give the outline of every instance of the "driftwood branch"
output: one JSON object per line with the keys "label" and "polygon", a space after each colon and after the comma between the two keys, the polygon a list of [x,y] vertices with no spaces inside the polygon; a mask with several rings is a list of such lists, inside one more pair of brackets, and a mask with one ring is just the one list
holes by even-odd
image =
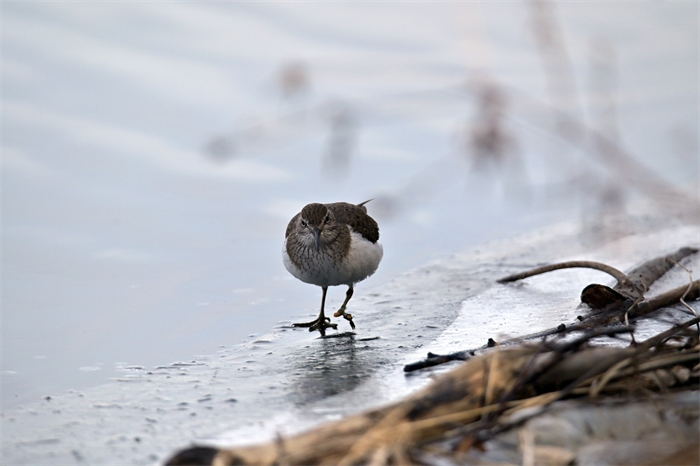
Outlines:
{"label": "driftwood branch", "polygon": [[635,301],[640,299],[653,283],[684,258],[698,252],[697,248],[685,247],[673,253],[652,259],[631,270],[627,275],[615,268],[603,263],[592,261],[570,261],[542,266],[497,280],[498,283],[509,283],[556,270],[571,268],[587,268],[602,271],[612,276],[618,283],[611,288],[604,285],[592,284],[585,287],[581,294],[581,301],[596,309],[603,309],[608,306],[619,304],[627,300]]}
{"label": "driftwood branch", "polygon": [[572,268],[587,268],[597,270],[606,273],[616,279],[619,285],[629,286],[632,287],[633,285],[627,275],[615,268],[599,262],[583,260],[575,260],[541,266],[522,272],[504,277],[498,280],[497,283],[507,283],[516,281],[556,270]]}
{"label": "driftwood branch", "polygon": [[[589,330],[598,328],[598,336],[609,335],[620,333],[613,329],[607,329],[598,327],[624,322],[624,310],[620,310],[618,314],[614,315],[603,313],[591,316],[581,321],[575,322],[569,325],[561,324],[557,327],[527,335],[513,338],[499,342],[499,346],[512,346],[543,338],[548,336]],[[689,286],[683,285],[653,298],[638,303],[630,309],[629,318],[636,319],[680,302],[680,298],[687,292]],[[425,359],[404,365],[404,372],[410,372],[454,361],[465,361],[494,346],[486,344],[480,347],[468,349],[442,355],[429,353]],[[685,299],[700,299],[700,279],[692,283],[692,287]],[[617,327],[624,333],[625,327]]]}
{"label": "driftwood branch", "polygon": [[[553,335],[590,330],[612,324],[616,324],[636,319],[679,302],[682,298],[692,300],[700,298],[700,281],[696,280],[690,284],[675,288],[653,298],[645,300],[642,293],[633,293],[628,290],[647,290],[651,285],[685,257],[698,252],[696,248],[685,247],[680,249],[674,253],[652,259],[631,270],[629,276],[612,267],[593,261],[571,261],[539,267],[517,274],[511,275],[498,280],[499,284],[515,281],[556,270],[575,267],[584,267],[604,271],[617,279],[618,283],[614,288],[596,284],[588,285],[582,293],[582,301],[590,305],[593,300],[600,306],[592,306],[594,312],[569,325],[563,323],[553,328],[499,342],[502,346],[511,346]],[[429,353],[425,359],[404,365],[404,372],[410,372],[454,361],[464,361],[493,346],[493,340],[489,339],[489,343],[477,348],[468,349],[442,355]]]}
{"label": "driftwood branch", "polygon": [[675,288],[650,299],[639,302],[630,313],[631,318],[637,318],[648,314],[657,310],[680,302],[681,299],[688,300],[696,300],[700,298],[700,280],[695,280],[689,285],[685,285]]}

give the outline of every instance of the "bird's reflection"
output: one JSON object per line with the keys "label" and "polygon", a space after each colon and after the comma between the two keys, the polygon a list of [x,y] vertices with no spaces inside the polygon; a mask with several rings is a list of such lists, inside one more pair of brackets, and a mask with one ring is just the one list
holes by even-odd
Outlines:
{"label": "bird's reflection", "polygon": [[377,351],[364,340],[357,339],[354,333],[347,332],[315,340],[313,344],[294,352],[288,360],[292,366],[289,371],[291,385],[290,396],[293,402],[298,405],[303,405],[352,390],[369,377],[381,362]]}

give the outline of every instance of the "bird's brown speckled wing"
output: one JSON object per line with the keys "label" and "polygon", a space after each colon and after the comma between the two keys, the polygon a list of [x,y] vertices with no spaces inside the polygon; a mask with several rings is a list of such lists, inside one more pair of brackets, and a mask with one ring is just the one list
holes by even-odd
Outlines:
{"label": "bird's brown speckled wing", "polygon": [[343,202],[326,204],[327,208],[332,211],[337,221],[348,225],[356,232],[360,234],[369,241],[373,243],[377,242],[379,238],[379,228],[377,222],[368,215],[366,209],[363,204],[356,205]]}

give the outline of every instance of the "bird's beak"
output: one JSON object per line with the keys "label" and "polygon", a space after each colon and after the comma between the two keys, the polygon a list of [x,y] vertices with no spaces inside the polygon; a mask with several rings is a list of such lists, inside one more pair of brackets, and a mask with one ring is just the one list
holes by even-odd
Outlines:
{"label": "bird's beak", "polygon": [[315,239],[315,243],[317,253],[320,249],[320,234],[321,232],[319,228],[313,228],[313,231],[312,229]]}

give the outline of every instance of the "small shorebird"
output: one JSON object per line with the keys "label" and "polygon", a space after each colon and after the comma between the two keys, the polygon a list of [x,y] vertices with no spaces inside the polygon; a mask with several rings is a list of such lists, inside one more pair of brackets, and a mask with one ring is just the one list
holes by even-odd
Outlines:
{"label": "small shorebird", "polygon": [[356,205],[343,202],[327,204],[313,203],[306,206],[290,220],[286,230],[283,254],[284,265],[293,276],[302,281],[322,287],[322,301],[318,318],[310,322],[292,324],[296,327],[309,327],[309,331],[318,330],[324,337],[326,328],[338,329],[336,324],[323,314],[328,286],[348,285],[346,298],[334,317],[343,316],[355,330],[352,314],[346,312],[347,305],[353,294],[354,284],[372,275],[376,270],[383,256],[383,248],[379,241],[379,230],[377,222],[368,215],[365,202]]}

